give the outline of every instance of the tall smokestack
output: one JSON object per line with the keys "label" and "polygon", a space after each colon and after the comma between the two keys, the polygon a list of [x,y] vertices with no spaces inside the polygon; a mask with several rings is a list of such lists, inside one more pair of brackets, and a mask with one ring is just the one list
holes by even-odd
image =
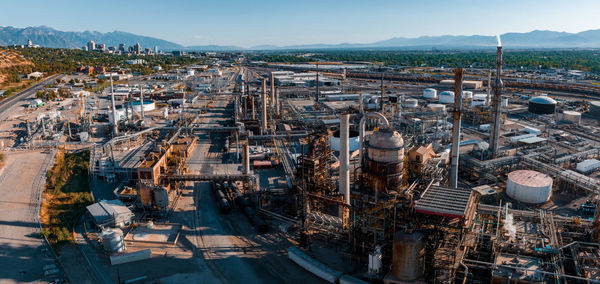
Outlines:
{"label": "tall smokestack", "polygon": [[[111,72],[110,81],[111,99],[113,115],[113,130],[114,136],[117,136],[118,134],[118,121],[117,116],[115,103],[113,85],[113,81],[112,74]],[[126,115],[127,117],[127,112]]]}
{"label": "tall smokestack", "polygon": [[144,109],[144,100],[143,87],[144,86],[140,85],[140,102],[141,114],[141,118],[142,122],[143,122],[145,118]]}
{"label": "tall smokestack", "polygon": [[344,197],[344,204],[350,204],[350,186],[349,163],[349,114],[342,114],[340,118],[340,151],[339,155],[340,165],[340,170],[339,191]]}
{"label": "tall smokestack", "polygon": [[280,105],[279,92],[279,88],[277,87],[275,87],[275,100],[276,114],[280,115]]}
{"label": "tall smokestack", "polygon": [[270,74],[270,107],[271,111],[275,111],[276,107],[275,98],[275,89],[274,78],[274,74],[272,71]]}
{"label": "tall smokestack", "polygon": [[319,68],[318,70],[319,66],[320,65],[316,64],[316,93],[315,98],[316,102],[319,102]]}
{"label": "tall smokestack", "polygon": [[267,131],[267,126],[268,128],[267,121],[267,104],[266,85],[266,80],[267,79],[263,78],[262,91],[262,121],[261,119],[262,132],[264,135]]}
{"label": "tall smokestack", "polygon": [[497,38],[498,42],[497,50],[496,67],[496,78],[494,84],[494,95],[492,101],[492,125],[489,144],[492,158],[496,158],[498,154],[499,142],[500,131],[501,125],[501,104],[503,83],[501,79],[502,69],[502,48],[501,43],[499,35]]}
{"label": "tall smokestack", "polygon": [[461,121],[463,88],[462,89],[463,72],[463,68],[455,68],[455,95],[454,100],[453,123],[452,136],[451,159],[451,164],[450,175],[449,179],[450,187],[457,187],[458,172],[459,160],[459,150]]}
{"label": "tall smokestack", "polygon": [[250,163],[249,150],[249,146],[247,142],[245,145],[244,143],[243,154],[243,170],[245,175],[249,174],[250,170]]}
{"label": "tall smokestack", "polygon": [[255,102],[254,96],[250,96],[251,111],[252,119],[252,120],[256,120],[256,115],[255,104],[254,100]]}

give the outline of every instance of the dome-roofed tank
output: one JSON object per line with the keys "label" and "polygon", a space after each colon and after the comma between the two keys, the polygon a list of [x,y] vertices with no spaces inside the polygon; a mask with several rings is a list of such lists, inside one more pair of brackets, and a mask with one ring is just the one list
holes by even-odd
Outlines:
{"label": "dome-roofed tank", "polygon": [[428,88],[423,91],[423,98],[429,99],[433,99],[437,98],[437,90],[432,88]]}
{"label": "dome-roofed tank", "polygon": [[120,229],[114,228],[116,229],[105,230],[102,234],[102,240],[103,246],[106,252],[109,253],[121,252],[125,250],[125,247],[123,237],[123,233]]}
{"label": "dome-roofed tank", "polygon": [[553,181],[552,178],[545,174],[540,172],[529,170],[516,170],[508,174],[508,179],[506,191],[507,195],[512,198],[521,202],[537,204],[545,202],[550,199]]}
{"label": "dome-roofed tank", "polygon": [[402,183],[402,177],[404,158],[404,141],[401,135],[396,131],[390,128],[384,127],[370,135],[366,144],[367,150],[366,172],[368,179],[368,186],[372,191],[381,192],[386,192],[390,190],[398,190]]}
{"label": "dome-roofed tank", "polygon": [[407,233],[403,232],[399,232],[394,236],[393,251],[392,275],[399,280],[404,281],[413,281],[422,277],[424,270],[424,251],[423,234],[419,232]]}
{"label": "dome-roofed tank", "polygon": [[536,96],[538,97],[534,97],[529,100],[528,111],[532,113],[539,114],[553,114],[555,111],[556,106],[557,102],[553,99],[549,97],[545,96]]}

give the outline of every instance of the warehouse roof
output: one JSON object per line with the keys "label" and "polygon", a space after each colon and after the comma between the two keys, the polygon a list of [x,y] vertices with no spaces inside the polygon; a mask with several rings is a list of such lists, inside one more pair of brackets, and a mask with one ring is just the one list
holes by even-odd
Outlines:
{"label": "warehouse roof", "polygon": [[469,189],[442,187],[432,187],[425,191],[420,199],[416,201],[416,210],[418,213],[443,216],[453,218],[464,218],[471,201],[471,197],[472,191]]}

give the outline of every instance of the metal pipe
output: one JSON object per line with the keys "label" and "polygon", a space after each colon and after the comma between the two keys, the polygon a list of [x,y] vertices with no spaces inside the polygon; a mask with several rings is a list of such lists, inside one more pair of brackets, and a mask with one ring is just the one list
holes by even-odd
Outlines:
{"label": "metal pipe", "polygon": [[340,149],[339,158],[340,162],[339,187],[339,192],[344,196],[344,200],[345,204],[350,204],[350,186],[349,163],[349,114],[342,114],[340,118]]}
{"label": "metal pipe", "polygon": [[111,95],[111,99],[113,114],[113,126],[114,136],[117,136],[118,134],[118,122],[117,118],[115,102],[114,98],[113,81],[112,74],[111,72],[110,81]]}
{"label": "metal pipe", "polygon": [[376,118],[380,120],[380,122],[384,123],[386,127],[390,126],[389,122],[386,117],[382,114],[377,112],[369,112],[364,115],[361,119],[360,123],[359,124],[359,167],[363,166],[362,165],[363,155],[364,133],[365,129],[364,131],[365,126],[364,125],[367,119],[372,118]]}
{"label": "metal pipe", "polygon": [[455,85],[454,110],[453,113],[452,146],[450,155],[451,157],[451,165],[449,181],[449,186],[455,188],[457,187],[458,174],[459,158],[459,148],[461,128],[462,100],[462,96],[463,90],[462,86],[463,74],[463,68],[456,68],[455,71],[455,79],[454,77]]}

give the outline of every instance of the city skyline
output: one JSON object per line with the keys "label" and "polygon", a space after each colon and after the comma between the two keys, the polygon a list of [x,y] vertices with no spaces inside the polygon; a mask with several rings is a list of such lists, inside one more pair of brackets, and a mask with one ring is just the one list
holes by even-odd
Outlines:
{"label": "city skyline", "polygon": [[[101,5],[69,1],[57,1],[49,5],[38,0],[26,3],[12,3],[6,10],[6,16],[0,19],[0,26],[28,27],[45,25],[59,30],[72,31],[91,30],[105,32],[117,30],[164,39],[183,45],[234,45],[245,47],[260,45],[272,45],[366,43],[397,37],[408,37],[451,35],[492,35],[510,32],[528,32],[534,30],[545,30],[575,32],[600,28],[600,22],[594,14],[600,7],[600,3],[587,0],[565,1],[505,1],[500,5],[494,2],[482,3],[475,1],[463,0],[452,3],[435,0],[404,3],[392,1],[374,1],[370,2],[352,1],[304,1],[300,3],[282,3],[270,0],[257,2],[231,1],[224,3],[198,3],[191,1],[180,1],[173,3],[150,1],[143,5],[127,2],[123,3],[110,0]],[[53,14],[61,14],[61,17],[47,17]],[[28,11],[27,17],[23,17],[22,11]]]}

